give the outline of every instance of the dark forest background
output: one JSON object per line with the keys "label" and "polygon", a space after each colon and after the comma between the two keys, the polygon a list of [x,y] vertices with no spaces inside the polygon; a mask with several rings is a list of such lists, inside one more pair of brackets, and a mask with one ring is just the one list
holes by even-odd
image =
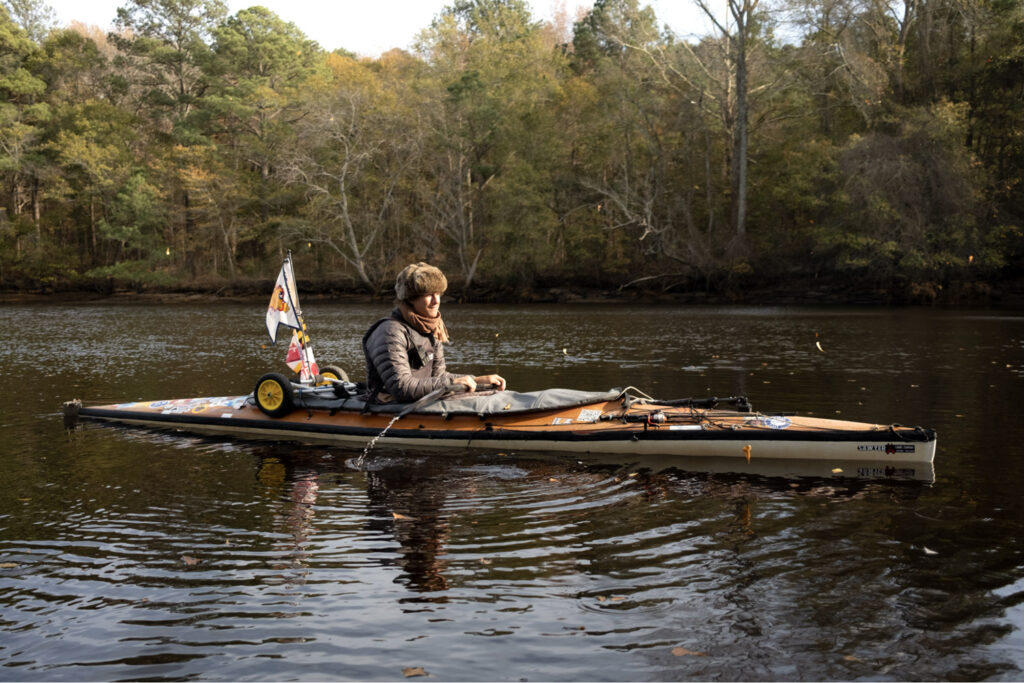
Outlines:
{"label": "dark forest background", "polygon": [[600,290],[639,294],[770,292],[875,292],[896,301],[986,300],[1021,281],[1024,241],[1024,9],[1012,0],[691,0],[715,21],[711,35],[684,38],[664,30],[652,10],[633,0],[599,0],[588,13],[540,23],[523,0],[456,0],[423,29],[412,51],[393,50],[374,60],[322,49],[291,24],[258,5],[229,16],[222,0],[129,0],[118,12],[113,33],[82,25],[58,28],[43,0],[2,0],[0,15],[0,287],[9,291],[263,291],[291,249],[300,278],[314,291],[385,293],[404,264],[423,258],[445,269],[455,295],[526,301],[545,291]]}

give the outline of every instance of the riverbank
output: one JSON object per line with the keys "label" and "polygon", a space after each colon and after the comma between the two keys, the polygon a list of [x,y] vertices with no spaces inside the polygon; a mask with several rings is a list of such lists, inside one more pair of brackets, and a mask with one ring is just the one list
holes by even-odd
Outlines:
{"label": "riverbank", "polygon": [[[445,298],[450,302],[510,304],[631,304],[635,303],[677,305],[815,305],[988,307],[1024,309],[1024,282],[987,283],[983,282],[909,282],[884,285],[852,282],[812,280],[738,285],[725,288],[681,289],[601,288],[566,286],[513,289],[481,286],[466,296],[453,287]],[[215,287],[191,286],[141,288],[137,287],[73,288],[0,289],[0,304],[48,302],[123,304],[155,303],[180,304],[243,302],[262,302],[273,288],[273,281],[268,279]],[[299,282],[303,302],[377,303],[390,301],[392,294],[383,290],[376,294],[350,290],[332,283]]]}

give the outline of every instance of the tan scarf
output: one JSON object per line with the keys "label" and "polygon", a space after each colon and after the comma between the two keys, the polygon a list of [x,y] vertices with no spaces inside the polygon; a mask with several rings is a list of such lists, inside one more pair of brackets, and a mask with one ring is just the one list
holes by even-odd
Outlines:
{"label": "tan scarf", "polygon": [[414,329],[426,335],[433,335],[436,341],[442,343],[447,343],[449,340],[449,336],[439,312],[436,318],[429,318],[422,316],[417,313],[405,302],[400,302],[397,307],[404,321]]}

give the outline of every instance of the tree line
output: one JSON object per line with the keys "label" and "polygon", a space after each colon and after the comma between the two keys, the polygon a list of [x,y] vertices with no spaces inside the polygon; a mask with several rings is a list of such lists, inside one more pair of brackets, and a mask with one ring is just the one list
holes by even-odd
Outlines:
{"label": "tree line", "polygon": [[1024,13],[1016,0],[692,0],[712,29],[704,36],[680,36],[661,26],[655,13],[635,0],[599,0],[579,16],[537,21],[524,0],[455,0],[421,31],[413,48],[367,59],[342,50],[327,52],[292,25],[259,5],[229,15],[223,0],[127,0],[109,33],[80,24],[57,28],[43,0],[3,0],[0,9],[0,287],[13,288],[176,287],[228,288],[273,278],[284,253],[291,249],[303,278],[352,291],[384,292],[405,263],[425,259],[445,269],[456,293],[489,291],[517,297],[541,287],[576,286],[664,292],[792,283],[856,283],[933,297],[944,287],[984,288],[1020,276],[1024,239]]}

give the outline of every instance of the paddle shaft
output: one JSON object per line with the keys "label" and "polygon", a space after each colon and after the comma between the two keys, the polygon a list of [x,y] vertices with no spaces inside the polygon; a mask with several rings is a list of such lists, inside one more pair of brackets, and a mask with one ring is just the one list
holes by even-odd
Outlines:
{"label": "paddle shaft", "polygon": [[[408,406],[398,413],[398,419],[406,415],[434,402],[449,393],[463,393],[468,391],[469,387],[462,383],[453,383],[441,387],[427,394]],[[476,391],[479,392],[495,389],[497,385],[491,384],[478,384]]]}

